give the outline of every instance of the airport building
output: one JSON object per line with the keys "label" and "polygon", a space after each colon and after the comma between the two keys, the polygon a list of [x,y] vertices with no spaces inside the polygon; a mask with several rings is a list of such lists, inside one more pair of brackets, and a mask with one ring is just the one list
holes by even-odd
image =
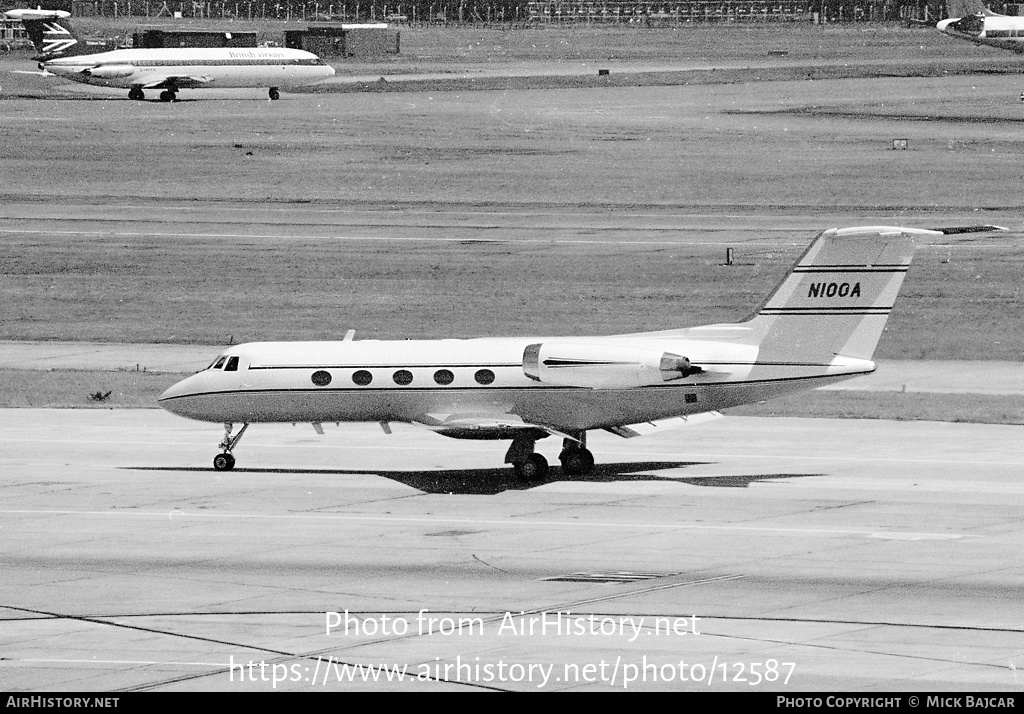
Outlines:
{"label": "airport building", "polygon": [[400,53],[400,33],[388,30],[388,25],[384,23],[376,24],[328,24],[311,26],[304,30],[284,30],[285,47],[311,52],[322,58],[337,57],[367,57]]}
{"label": "airport building", "polygon": [[23,26],[19,20],[0,18],[0,44],[9,45],[17,41],[27,41],[27,35]]}
{"label": "airport building", "polygon": [[257,47],[257,33],[253,31],[210,31],[190,29],[141,27],[133,35],[132,46],[136,48],[169,48],[192,47]]}

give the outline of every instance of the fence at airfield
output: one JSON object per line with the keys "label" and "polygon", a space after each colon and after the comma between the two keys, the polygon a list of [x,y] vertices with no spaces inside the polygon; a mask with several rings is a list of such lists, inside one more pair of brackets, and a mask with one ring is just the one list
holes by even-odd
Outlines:
{"label": "fence at airfield", "polygon": [[491,24],[546,25],[564,24],[674,26],[699,23],[818,22],[937,21],[945,16],[945,0],[688,0],[675,2],[654,0],[418,0],[411,2],[372,0],[341,0],[334,2],[300,0],[72,0],[72,11],[75,16],[188,18],[362,22],[369,21],[399,24]]}

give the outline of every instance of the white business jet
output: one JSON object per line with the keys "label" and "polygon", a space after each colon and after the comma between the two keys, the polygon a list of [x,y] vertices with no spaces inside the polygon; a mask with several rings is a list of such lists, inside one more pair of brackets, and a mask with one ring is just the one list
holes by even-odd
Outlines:
{"label": "white business jet", "polygon": [[1020,53],[1024,52],[1024,17],[1000,15],[992,12],[979,0],[964,0],[964,2],[949,2],[949,11],[955,15],[937,23],[936,27],[939,31],[952,37],[976,43],[1014,51]]}
{"label": "white business jet", "polygon": [[939,235],[942,231],[889,227],[830,229],[818,236],[774,293],[745,322],[604,337],[536,337],[399,341],[353,340],[351,331],[343,341],[250,343],[228,348],[208,368],[172,386],[158,400],[163,408],[188,418],[225,424],[225,434],[213,468],[226,471],[236,464],[232,451],[251,422],[309,422],[322,434],[321,422],[379,422],[389,434],[389,422],[412,422],[453,438],[512,440],[505,458],[523,481],[542,480],[548,472],[547,460],[535,451],[535,441],[550,436],[562,438],[561,465],[567,475],[591,472],[595,459],[586,447],[588,430],[603,429],[627,438],[705,418],[721,409],[805,390],[874,371],[872,356],[911,260],[915,239]]}
{"label": "white business jet", "polygon": [[129,99],[144,100],[146,89],[161,89],[160,101],[174,101],[180,89],[259,87],[269,87],[269,99],[279,99],[281,89],[311,84],[335,75],[334,69],[314,54],[302,50],[281,48],[177,48],[97,50],[82,43],[72,30],[68,13],[64,11],[23,9],[5,12],[6,16],[21,20],[36,48],[39,69],[43,75],[55,75],[80,83],[128,89]]}

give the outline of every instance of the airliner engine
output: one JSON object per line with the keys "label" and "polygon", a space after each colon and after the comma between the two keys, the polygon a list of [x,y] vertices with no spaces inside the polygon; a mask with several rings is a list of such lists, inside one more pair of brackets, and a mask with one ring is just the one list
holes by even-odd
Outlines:
{"label": "airliner engine", "polygon": [[526,376],[533,380],[552,385],[597,388],[628,388],[661,384],[703,372],[701,368],[691,364],[689,358],[648,347],[637,348],[624,344],[555,342],[532,344],[525,348],[523,358],[523,369]]}
{"label": "airliner engine", "polygon": [[113,79],[131,76],[135,71],[135,67],[129,64],[122,64],[118,65],[103,65],[83,70],[82,74],[99,79]]}

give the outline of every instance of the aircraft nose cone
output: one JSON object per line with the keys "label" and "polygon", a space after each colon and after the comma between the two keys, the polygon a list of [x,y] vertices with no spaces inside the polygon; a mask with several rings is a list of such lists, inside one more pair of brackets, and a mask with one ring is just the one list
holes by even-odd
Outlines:
{"label": "aircraft nose cone", "polygon": [[944,19],[937,23],[936,28],[939,31],[945,33],[948,27],[953,21],[952,19]]}
{"label": "aircraft nose cone", "polygon": [[186,406],[187,398],[195,393],[194,386],[194,377],[189,377],[174,384],[161,394],[158,398],[158,404],[167,411],[177,414],[185,415],[187,411]]}

